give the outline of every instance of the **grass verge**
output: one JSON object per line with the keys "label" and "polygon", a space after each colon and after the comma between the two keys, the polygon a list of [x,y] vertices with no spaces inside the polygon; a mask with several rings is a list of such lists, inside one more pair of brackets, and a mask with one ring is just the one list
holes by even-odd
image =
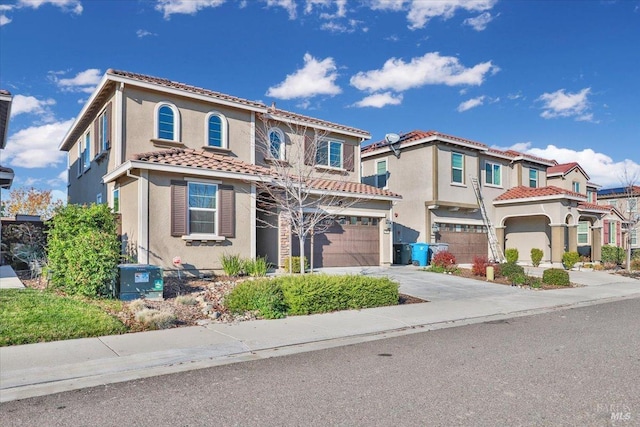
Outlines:
{"label": "grass verge", "polygon": [[0,293],[0,346],[16,345],[79,338],[118,334],[126,332],[126,328],[119,320],[105,313],[104,306],[105,302],[99,302],[95,305],[84,299],[61,296],[51,292],[32,289],[2,289]]}

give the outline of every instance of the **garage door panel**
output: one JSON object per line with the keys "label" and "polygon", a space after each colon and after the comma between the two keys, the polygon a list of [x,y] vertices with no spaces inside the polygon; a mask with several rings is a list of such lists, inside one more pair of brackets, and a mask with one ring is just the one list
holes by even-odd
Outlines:
{"label": "garage door panel", "polygon": [[472,263],[475,256],[482,256],[486,257],[488,253],[488,238],[486,233],[464,232],[457,232],[443,231],[439,233],[440,238],[437,242],[447,243],[449,246],[449,250],[456,258],[456,263]]}

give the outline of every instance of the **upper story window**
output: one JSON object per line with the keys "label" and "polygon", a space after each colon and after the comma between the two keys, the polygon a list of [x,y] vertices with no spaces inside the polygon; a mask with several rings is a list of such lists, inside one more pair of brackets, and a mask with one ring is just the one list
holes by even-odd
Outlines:
{"label": "upper story window", "polygon": [[452,152],[451,155],[451,179],[453,183],[457,183],[464,184],[464,155],[460,153]]}
{"label": "upper story window", "polygon": [[587,190],[587,201],[590,203],[596,203],[596,194],[595,192],[591,190]]}
{"label": "upper story window", "polygon": [[207,138],[206,145],[210,147],[227,148],[227,122],[225,116],[217,112],[211,112],[207,115],[206,122],[206,132]]}
{"label": "upper story window", "polygon": [[322,140],[324,141],[319,141],[316,153],[316,164],[319,165],[337,168],[343,168],[343,146],[342,142]]}
{"label": "upper story window", "polygon": [[380,160],[376,162],[376,188],[386,188],[388,179],[387,170],[387,160]]}
{"label": "upper story window", "polygon": [[280,129],[274,128],[268,130],[269,145],[269,149],[268,153],[271,158],[276,159],[284,159],[284,145],[285,138],[283,133]]}
{"label": "upper story window", "polygon": [[632,213],[633,212],[637,212],[637,199],[631,198],[630,197],[627,201],[627,207],[628,212]]}
{"label": "upper story window", "polygon": [[174,105],[167,103],[161,103],[156,105],[156,125],[155,132],[156,130],[155,138],[173,141],[180,141],[180,118],[178,109]]}
{"label": "upper story window", "polygon": [[90,153],[91,141],[90,134],[89,132],[79,141],[78,160],[78,175],[80,175],[90,168]]}
{"label": "upper story window", "polygon": [[529,172],[529,187],[533,188],[537,188],[538,187],[539,177],[539,171],[535,169],[530,169]]}
{"label": "upper story window", "polygon": [[188,234],[217,234],[216,214],[217,212],[217,192],[218,186],[215,184],[208,184],[196,182],[189,182],[188,185]]}
{"label": "upper story window", "polygon": [[[109,149],[110,145],[109,124],[109,115],[107,109],[98,117],[98,122],[97,131],[98,129],[97,141],[100,152],[103,152]],[[100,153],[96,153],[97,156]]]}
{"label": "upper story window", "polygon": [[497,186],[501,186],[501,179],[502,165],[488,162],[485,162],[485,184],[490,185]]}
{"label": "upper story window", "polygon": [[572,182],[572,190],[577,193],[580,193],[580,183],[578,182]]}
{"label": "upper story window", "polygon": [[608,231],[609,241],[608,243],[612,245],[616,245],[617,244],[616,240],[617,234],[617,222],[611,221],[608,224],[609,229]]}
{"label": "upper story window", "polygon": [[633,229],[631,229],[630,234],[630,240],[631,240],[630,244],[634,246],[638,245],[638,241],[637,237],[638,233],[636,228]]}

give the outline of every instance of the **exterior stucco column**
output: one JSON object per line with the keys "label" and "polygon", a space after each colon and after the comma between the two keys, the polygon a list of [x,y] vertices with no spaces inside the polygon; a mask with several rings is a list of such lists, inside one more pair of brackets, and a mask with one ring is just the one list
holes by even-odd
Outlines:
{"label": "exterior stucco column", "polygon": [[501,226],[496,226],[498,227],[494,227],[497,239],[498,246],[502,252],[504,252],[505,244],[505,240],[504,242],[505,236],[505,228],[507,227]]}
{"label": "exterior stucco column", "polygon": [[568,230],[568,251],[571,252],[577,252],[577,225],[569,225],[567,226]]}
{"label": "exterior stucco column", "polygon": [[554,225],[550,225],[551,231],[551,263],[561,263],[564,252],[565,224],[558,224]]}
{"label": "exterior stucco column", "polygon": [[593,262],[601,261],[602,236],[602,227],[592,227],[592,233],[591,237],[592,244],[591,257]]}

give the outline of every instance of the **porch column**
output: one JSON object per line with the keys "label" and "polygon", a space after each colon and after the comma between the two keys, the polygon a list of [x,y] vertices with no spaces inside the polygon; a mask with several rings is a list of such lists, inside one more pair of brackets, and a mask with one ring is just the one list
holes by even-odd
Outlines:
{"label": "porch column", "polygon": [[591,229],[592,230],[591,237],[591,243],[592,241],[591,250],[591,258],[592,262],[601,261],[602,236],[602,227],[592,226]]}
{"label": "porch column", "polygon": [[550,224],[551,232],[551,263],[562,263],[562,258],[564,253],[565,233],[566,224]]}
{"label": "porch column", "polygon": [[498,246],[502,251],[504,253],[505,244],[504,240],[505,236],[505,228],[507,227],[501,226],[497,226],[499,227],[494,227],[497,239]]}
{"label": "porch column", "polygon": [[567,226],[568,230],[568,251],[571,252],[577,252],[577,225],[569,225]]}

